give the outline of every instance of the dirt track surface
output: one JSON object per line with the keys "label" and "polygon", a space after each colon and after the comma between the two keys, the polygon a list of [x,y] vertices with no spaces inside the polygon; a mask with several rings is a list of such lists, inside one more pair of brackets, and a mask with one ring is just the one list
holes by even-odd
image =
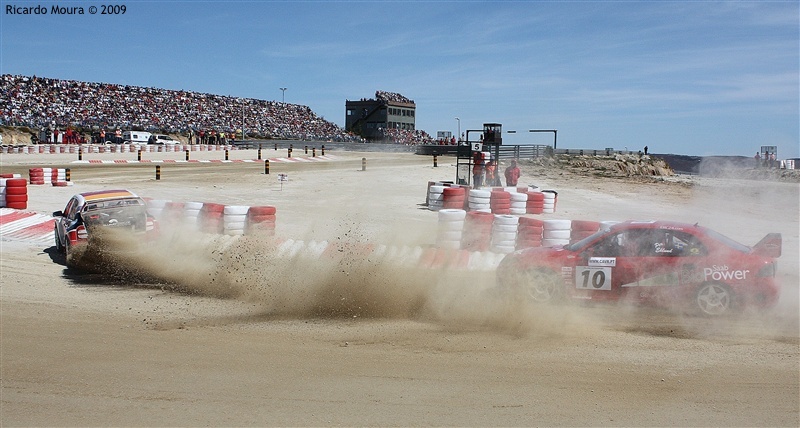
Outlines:
{"label": "dirt track surface", "polygon": [[[524,167],[521,182],[559,191],[558,212],[548,218],[599,220],[656,219],[699,222],[750,246],[770,231],[784,234],[778,275],[785,289],[778,307],[769,312],[719,320],[689,317],[660,310],[609,306],[535,306],[492,299],[493,274],[409,269],[363,259],[354,253],[333,266],[303,257],[283,259],[271,252],[267,241],[243,240],[231,244],[182,231],[135,262],[143,269],[170,281],[140,281],[68,270],[54,248],[2,241],[0,319],[0,422],[3,426],[198,425],[317,426],[321,425],[578,426],[800,426],[799,228],[799,184],[689,178],[692,184],[583,177]],[[30,186],[30,209],[44,214],[62,208],[72,193],[122,187],[151,198],[242,205],[275,205],[278,210],[277,235],[310,241],[432,245],[437,216],[422,207],[428,180],[453,180],[456,170],[447,157],[434,169],[430,159],[407,154],[333,152],[335,160],[317,163],[272,163],[270,176],[263,175],[263,164],[196,164],[163,166],[161,181],[155,181],[153,165],[69,165],[74,155],[2,155],[3,172],[26,172],[30,166],[71,166],[74,187]],[[231,158],[255,158],[255,151],[232,152]],[[279,186],[277,173],[288,173],[289,182]]]}

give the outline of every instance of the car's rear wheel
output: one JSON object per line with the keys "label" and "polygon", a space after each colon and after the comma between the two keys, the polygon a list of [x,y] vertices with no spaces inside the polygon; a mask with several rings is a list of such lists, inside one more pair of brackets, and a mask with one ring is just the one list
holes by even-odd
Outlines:
{"label": "car's rear wheel", "polygon": [[699,286],[695,295],[695,303],[701,314],[709,316],[719,316],[731,313],[733,309],[734,299],[733,293],[727,285],[714,282],[707,282]]}
{"label": "car's rear wheel", "polygon": [[557,273],[550,269],[541,267],[536,267],[528,269],[516,271],[506,272],[499,277],[501,286],[507,290],[512,292],[519,293],[531,301],[539,303],[550,302],[556,301],[562,298],[564,290],[564,283],[562,277]]}

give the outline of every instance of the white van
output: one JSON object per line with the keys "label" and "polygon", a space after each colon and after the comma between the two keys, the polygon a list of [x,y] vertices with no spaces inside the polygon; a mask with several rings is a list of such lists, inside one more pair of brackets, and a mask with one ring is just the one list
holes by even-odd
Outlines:
{"label": "white van", "polygon": [[138,131],[124,131],[122,134],[123,143],[128,144],[147,144],[152,134],[148,132]]}

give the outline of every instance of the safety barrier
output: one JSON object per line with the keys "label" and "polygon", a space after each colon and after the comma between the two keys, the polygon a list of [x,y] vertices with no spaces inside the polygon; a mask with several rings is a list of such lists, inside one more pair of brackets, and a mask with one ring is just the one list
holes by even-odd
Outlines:
{"label": "safety barrier", "polygon": [[184,144],[164,145],[120,144],[99,145],[87,144],[82,145],[66,144],[37,144],[39,145],[0,146],[0,153],[9,154],[60,154],[67,153],[76,154],[80,152],[85,153],[135,153],[139,151],[148,152],[171,152],[198,151],[213,151],[236,150],[239,148],[234,145],[188,145]]}
{"label": "safety barrier", "polygon": [[256,233],[265,233],[269,235],[274,235],[276,219],[276,208],[272,206],[259,206],[227,205],[205,202],[178,202],[145,198],[147,204],[148,212],[158,220],[162,228],[166,230],[182,225],[206,233],[232,235],[244,235]]}
{"label": "safety barrier", "polygon": [[70,180],[70,172],[69,168],[54,168],[45,167],[41,168],[29,168],[29,183],[32,185],[39,185],[50,184],[61,187],[74,185]]}
{"label": "safety barrier", "polygon": [[0,206],[15,209],[26,209],[27,207],[28,196],[27,189],[27,180],[19,175],[21,174],[2,174],[0,177]]}
{"label": "safety barrier", "polygon": [[549,247],[565,245],[579,241],[618,222],[613,221],[595,221],[560,219],[538,219],[529,217],[474,211],[444,209],[439,211],[439,218],[436,242],[438,248],[507,254],[517,250],[539,246]]}

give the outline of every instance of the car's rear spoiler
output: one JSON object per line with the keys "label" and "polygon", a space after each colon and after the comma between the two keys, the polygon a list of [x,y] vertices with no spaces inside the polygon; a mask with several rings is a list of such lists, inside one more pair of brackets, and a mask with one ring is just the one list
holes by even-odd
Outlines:
{"label": "car's rear spoiler", "polygon": [[771,258],[777,258],[781,256],[782,248],[782,238],[780,233],[769,233],[760,241],[756,245],[752,247],[752,252],[755,254]]}

